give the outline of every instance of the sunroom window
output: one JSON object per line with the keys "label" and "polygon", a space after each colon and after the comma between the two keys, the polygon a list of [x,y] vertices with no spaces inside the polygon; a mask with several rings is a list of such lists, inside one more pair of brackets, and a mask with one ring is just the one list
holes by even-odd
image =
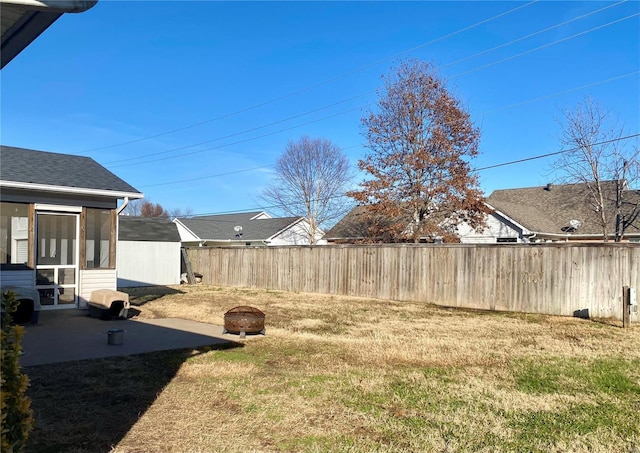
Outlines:
{"label": "sunroom window", "polygon": [[28,219],[29,205],[21,203],[0,202],[0,264],[26,264],[28,261],[28,234],[29,228]]}

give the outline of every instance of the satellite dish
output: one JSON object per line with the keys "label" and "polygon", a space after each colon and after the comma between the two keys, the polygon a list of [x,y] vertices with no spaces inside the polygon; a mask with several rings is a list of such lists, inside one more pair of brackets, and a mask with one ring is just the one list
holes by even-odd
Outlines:
{"label": "satellite dish", "polygon": [[581,225],[581,221],[573,219],[569,221],[570,226],[574,229],[578,229]]}
{"label": "satellite dish", "polygon": [[234,229],[234,231],[238,232],[242,231],[243,227],[242,229],[242,226],[235,226]]}

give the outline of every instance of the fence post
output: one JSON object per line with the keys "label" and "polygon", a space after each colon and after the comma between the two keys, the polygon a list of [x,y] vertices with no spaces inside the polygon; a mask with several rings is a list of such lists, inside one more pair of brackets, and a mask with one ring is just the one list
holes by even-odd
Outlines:
{"label": "fence post", "polygon": [[623,286],[623,295],[622,299],[623,311],[623,328],[627,328],[630,327],[630,286]]}

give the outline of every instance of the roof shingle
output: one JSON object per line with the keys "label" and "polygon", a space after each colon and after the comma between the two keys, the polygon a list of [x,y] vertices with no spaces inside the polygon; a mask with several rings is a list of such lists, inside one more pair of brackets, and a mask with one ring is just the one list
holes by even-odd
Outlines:
{"label": "roof shingle", "polygon": [[120,178],[89,157],[47,152],[1,145],[0,150],[0,177],[2,181],[84,189],[101,190],[139,194],[140,192]]}

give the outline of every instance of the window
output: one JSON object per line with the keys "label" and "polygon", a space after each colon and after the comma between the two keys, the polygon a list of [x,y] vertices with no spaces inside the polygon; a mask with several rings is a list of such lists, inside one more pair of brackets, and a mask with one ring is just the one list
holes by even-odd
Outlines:
{"label": "window", "polygon": [[28,220],[29,204],[4,202],[0,202],[0,264],[26,264],[28,261],[28,238],[29,224]]}
{"label": "window", "polygon": [[106,269],[115,267],[115,263],[111,263],[111,258],[110,251],[113,239],[111,228],[111,210],[95,209],[86,209],[86,234],[85,265],[86,269]]}
{"label": "window", "polygon": [[502,238],[497,238],[497,242],[500,243],[515,243],[517,242],[517,238],[513,237],[500,237]]}

